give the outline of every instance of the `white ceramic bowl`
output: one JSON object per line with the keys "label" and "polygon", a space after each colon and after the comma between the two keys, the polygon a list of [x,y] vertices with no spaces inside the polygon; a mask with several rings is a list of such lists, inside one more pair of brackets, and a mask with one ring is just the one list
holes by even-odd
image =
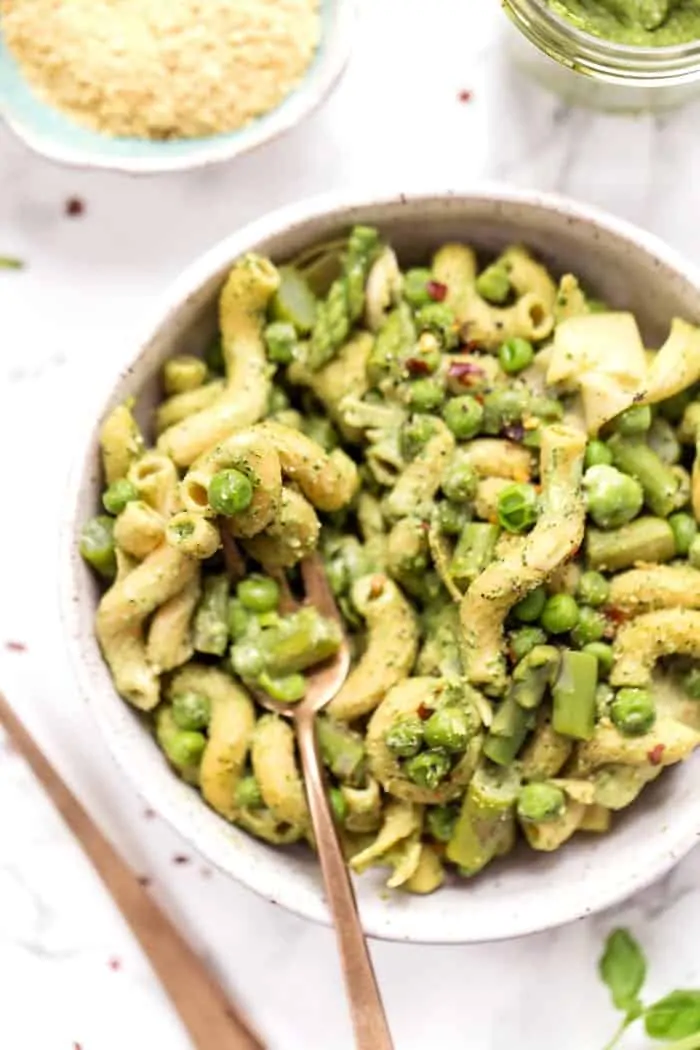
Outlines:
{"label": "white ceramic bowl", "polygon": [[82,167],[112,170],[133,174],[151,174],[193,169],[230,160],[259,146],[292,128],[317,108],[340,78],[350,55],[356,12],[356,0],[320,0],[322,25],[321,40],[316,54],[302,81],[281,104],[239,130],[201,138],[160,141],[123,137],[115,138],[84,128],[38,98],[30,88],[4,42],[0,23],[0,115],[15,134],[36,153],[63,164]]}
{"label": "white ceramic bowl", "polygon": [[[215,298],[230,265],[241,253],[252,249],[281,261],[304,247],[333,236],[355,222],[377,224],[405,262],[423,261],[436,246],[447,240],[466,240],[491,251],[516,240],[532,247],[559,272],[571,269],[613,305],[634,310],[652,344],[661,340],[674,313],[700,323],[700,275],[655,238],[609,216],[559,198],[499,189],[480,192],[416,194],[384,198],[320,199],[282,210],[232,235],[191,265],[165,296],[141,346],[126,351],[126,368],[106,404],[95,405],[94,424],[70,484],[68,511],[62,542],[62,589],[65,629],[83,692],[115,756],[144,798],[212,863],[267,898],[315,921],[328,921],[317,865],[310,850],[276,850],[226,824],[171,772],[139,718],[116,694],[92,633],[98,587],[76,551],[80,526],[98,507],[100,488],[97,440],[99,421],[112,406],[135,393],[146,410],[154,397],[159,366],[172,352],[200,347],[213,329]],[[607,836],[582,836],[553,856],[522,849],[472,882],[455,881],[427,898],[385,892],[380,872],[369,873],[357,882],[364,929],[376,937],[417,942],[477,942],[512,937],[565,923],[613,904],[656,879],[692,848],[700,832],[700,760],[695,759],[663,775]]]}

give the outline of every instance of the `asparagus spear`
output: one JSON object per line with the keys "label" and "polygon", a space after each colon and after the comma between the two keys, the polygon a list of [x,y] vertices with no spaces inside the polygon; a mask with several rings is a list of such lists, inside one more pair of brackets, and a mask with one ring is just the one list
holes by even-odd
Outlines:
{"label": "asparagus spear", "polygon": [[566,650],[562,654],[560,671],[552,689],[553,701],[553,713],[552,724],[555,731],[564,735],[577,739],[588,740],[593,736],[595,720],[595,701],[598,665],[596,657],[592,654],[578,651]]}
{"label": "asparagus spear", "polygon": [[193,628],[193,644],[197,651],[219,656],[224,654],[229,638],[228,616],[229,584],[226,574],[205,577],[203,583],[203,591],[195,614]]}

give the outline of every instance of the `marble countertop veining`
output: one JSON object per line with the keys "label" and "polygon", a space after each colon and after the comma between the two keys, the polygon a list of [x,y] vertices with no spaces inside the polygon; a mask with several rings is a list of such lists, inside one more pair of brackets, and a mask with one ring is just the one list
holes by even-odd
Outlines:
{"label": "marble countertop veining", "polygon": [[[64,654],[56,601],[56,536],[67,466],[96,392],[116,372],[153,298],[194,255],[245,221],[302,195],[343,186],[468,185],[484,177],[571,194],[643,224],[700,262],[700,219],[694,190],[700,157],[697,107],[661,117],[615,118],[569,109],[504,68],[497,40],[499,12],[496,0],[365,0],[352,66],[331,100],[301,128],[235,163],[196,173],[144,179],[60,169],[26,152],[6,130],[0,130],[0,253],[26,259],[26,270],[0,272],[0,430],[4,508],[0,549],[0,685],[59,767],[152,890],[251,1013],[272,1050],[346,1050],[352,1046],[330,932],[303,922],[211,871],[145,806],[117,772],[80,699]],[[15,1050],[185,1050],[188,1044],[140,953],[85,862],[19,759],[5,748],[0,755],[0,959],[3,1044]],[[652,961],[651,991],[700,983],[696,945],[700,930],[700,852],[696,851],[666,879],[616,911],[551,933],[505,944],[446,948],[375,944],[373,952],[399,1050],[511,1050],[600,1050],[616,1023],[594,968],[605,932],[615,923],[629,924],[643,940]],[[84,213],[70,216],[67,201],[82,200]],[[625,1047],[643,1046],[631,1035]]]}

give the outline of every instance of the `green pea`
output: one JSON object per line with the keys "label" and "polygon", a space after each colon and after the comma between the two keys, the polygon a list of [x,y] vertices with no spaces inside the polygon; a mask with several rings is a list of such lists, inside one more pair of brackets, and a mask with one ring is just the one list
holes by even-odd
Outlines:
{"label": "green pea", "polygon": [[596,686],[595,699],[596,718],[599,720],[603,718],[609,717],[610,708],[615,696],[614,690],[605,682],[601,682]]}
{"label": "green pea", "polygon": [[694,700],[700,700],[700,668],[693,668],[683,677],[683,687],[687,695]]}
{"label": "green pea", "polygon": [[428,806],[425,812],[426,825],[428,833],[438,842],[446,843],[452,838],[459,814],[459,808],[453,805]]}
{"label": "green pea", "polygon": [[555,785],[544,783],[531,783],[523,786],[520,791],[517,802],[517,814],[520,820],[526,823],[543,823],[558,819],[566,808],[566,797],[562,789]]}
{"label": "green pea", "polygon": [[562,419],[564,414],[564,409],[562,404],[555,399],[542,396],[531,398],[528,408],[530,414],[546,422],[554,422]]}
{"label": "green pea", "polygon": [[531,364],[534,357],[534,350],[532,344],[526,339],[515,337],[501,344],[498,353],[499,361],[502,369],[509,374],[514,374],[520,372]]}
{"label": "green pea", "polygon": [[613,661],[613,650],[611,646],[600,641],[592,641],[582,646],[582,651],[595,656],[598,662],[598,672],[600,678],[607,678],[612,667]]}
{"label": "green pea", "polygon": [[698,527],[694,518],[690,514],[678,512],[671,515],[668,520],[670,526],[673,532],[675,545],[677,554],[681,556],[686,556],[689,552],[692,544],[698,533]]}
{"label": "green pea", "polygon": [[535,524],[538,514],[538,497],[537,492],[533,485],[525,483],[512,483],[504,488],[499,494],[497,507],[498,519],[502,527],[508,531],[517,534],[527,531]]}
{"label": "green pea", "polygon": [[541,624],[548,633],[556,635],[569,632],[575,627],[579,619],[579,608],[574,598],[567,594],[563,593],[553,595],[547,599],[541,618]]}
{"label": "green pea", "polygon": [[347,818],[348,814],[348,804],[341,790],[334,786],[329,789],[329,800],[333,816],[336,822],[342,826]]}
{"label": "green pea", "polygon": [[172,696],[172,714],[173,720],[180,729],[189,730],[199,730],[204,729],[209,725],[211,714],[211,707],[209,698],[192,690]]}
{"label": "green pea", "polygon": [[648,690],[639,688],[622,688],[618,692],[610,708],[610,715],[614,724],[624,735],[633,736],[643,735],[650,731],[656,719],[656,712],[652,695]]}
{"label": "green pea", "polygon": [[235,641],[241,639],[247,632],[252,623],[252,619],[250,611],[246,609],[238,598],[231,598],[228,605],[228,623],[230,636]]}
{"label": "green pea", "polygon": [[522,599],[513,606],[512,611],[512,615],[518,620],[524,623],[535,623],[540,617],[546,603],[547,597],[545,590],[541,586],[533,589]]}
{"label": "green pea", "polygon": [[700,569],[700,534],[693,539],[690,545],[688,552],[688,560],[693,567]]}
{"label": "green pea", "polygon": [[599,465],[590,468],[584,473],[583,484],[586,495],[587,509],[595,524],[604,529],[618,528],[632,520],[641,510],[644,500],[644,493],[639,481],[610,466]]}
{"label": "green pea", "polygon": [[290,399],[286,392],[279,386],[273,386],[268,400],[268,415],[276,415],[289,409],[291,405]]}
{"label": "green pea", "polygon": [[585,604],[595,607],[605,604],[608,598],[610,588],[608,582],[603,575],[595,571],[586,571],[580,577],[577,589],[577,596]]}
{"label": "green pea", "polygon": [[106,489],[102,496],[102,502],[105,509],[111,515],[119,515],[125,508],[128,503],[139,498],[139,494],[135,485],[126,478],[122,478],[115,481]]}
{"label": "green pea", "polygon": [[442,490],[448,499],[456,503],[462,503],[470,501],[475,496],[478,483],[478,478],[471,463],[455,455],[443,474],[442,483]]}
{"label": "green pea", "polygon": [[475,436],[479,431],[484,413],[482,406],[475,398],[468,395],[450,398],[443,410],[443,417],[446,424],[458,440],[467,440]]}
{"label": "green pea", "polygon": [[444,750],[426,750],[406,760],[403,767],[404,772],[408,779],[422,787],[433,790],[448,776],[451,767],[450,758]]}
{"label": "green pea", "polygon": [[228,468],[219,471],[214,474],[208,486],[208,500],[211,507],[216,513],[226,516],[232,516],[245,510],[250,504],[253,498],[253,487],[249,478],[240,471],[232,468]]}
{"label": "green pea", "polygon": [[501,305],[507,301],[511,291],[511,284],[509,274],[505,267],[498,263],[494,263],[483,270],[478,276],[475,283],[476,290],[481,297],[491,303]]}
{"label": "green pea", "polygon": [[264,802],[258,781],[254,775],[249,775],[241,778],[236,785],[234,796],[236,805],[241,808],[246,809],[259,809],[264,807]]}
{"label": "green pea", "polygon": [[604,442],[596,439],[594,439],[588,442],[585,452],[584,461],[584,465],[586,469],[594,466],[605,465],[612,465],[613,459],[612,452]]}
{"label": "green pea", "polygon": [[641,406],[637,405],[629,408],[623,412],[613,421],[613,425],[616,431],[625,436],[637,436],[645,433],[650,429],[652,421],[652,414],[650,406]]}
{"label": "green pea", "polygon": [[433,332],[441,341],[445,349],[453,349],[459,342],[458,326],[454,312],[451,307],[444,303],[431,302],[418,310],[415,319],[419,331],[428,330]]}
{"label": "green pea", "polygon": [[102,576],[110,580],[116,575],[116,561],[114,539],[114,519],[105,515],[99,515],[89,520],[83,527],[80,538],[79,549],[81,555],[86,562]]}
{"label": "green pea", "polygon": [[521,421],[524,414],[528,411],[530,398],[528,392],[524,388],[507,387],[496,389],[485,395],[483,403],[484,414],[482,429],[485,433],[497,435],[506,427]]}
{"label": "green pea", "polygon": [[443,749],[450,753],[462,753],[473,733],[473,725],[465,710],[456,706],[446,705],[439,708],[428,718],[423,727],[425,744],[430,748]]}
{"label": "green pea", "polygon": [[411,381],[408,388],[409,398],[409,407],[416,412],[427,413],[435,411],[442,405],[444,398],[444,387],[438,380],[430,378],[424,378]]}
{"label": "green pea", "polygon": [[584,606],[579,607],[579,619],[572,631],[572,640],[575,645],[582,647],[588,644],[600,641],[604,636],[608,625],[605,616],[597,610],[589,606]]}
{"label": "green pea", "polygon": [[306,691],[306,680],[303,674],[296,672],[282,676],[272,676],[264,670],[259,676],[257,682],[260,688],[274,700],[284,703],[292,703],[303,699]]}
{"label": "green pea", "polygon": [[238,584],[236,593],[238,598],[244,607],[252,612],[261,613],[267,612],[277,609],[279,603],[280,593],[279,586],[273,578],[259,574],[252,574]]}
{"label": "green pea", "polygon": [[285,365],[291,363],[294,358],[298,343],[296,330],[290,322],[276,321],[266,326],[263,335],[266,347],[268,359],[273,363]]}
{"label": "green pea", "polygon": [[216,335],[211,341],[206,348],[204,356],[205,361],[210,372],[216,375],[222,375],[225,371],[225,362],[222,343],[220,335]]}
{"label": "green pea", "polygon": [[547,637],[545,633],[541,628],[529,626],[521,628],[510,633],[509,638],[509,649],[515,663],[519,661],[538,645],[546,644]]}
{"label": "green pea", "polygon": [[180,768],[198,765],[206,745],[206,737],[200,732],[185,730],[178,730],[169,736],[167,747],[167,753],[169,758],[174,765]]}
{"label": "green pea", "polygon": [[384,738],[387,748],[395,755],[399,757],[410,757],[416,755],[420,749],[423,742],[424,733],[422,720],[416,716],[407,716],[396,721],[387,731]]}
{"label": "green pea", "polygon": [[406,459],[412,459],[416,456],[435,433],[435,423],[429,416],[422,414],[412,416],[402,425],[400,435],[400,444],[402,453]]}
{"label": "green pea", "polygon": [[448,500],[442,500],[437,505],[437,518],[439,527],[442,532],[447,535],[457,536],[461,534],[463,528],[469,519],[469,515],[465,508]]}
{"label": "green pea", "polygon": [[415,268],[407,271],[404,276],[403,289],[403,297],[415,310],[432,302],[429,287],[432,277],[431,271],[423,268]]}

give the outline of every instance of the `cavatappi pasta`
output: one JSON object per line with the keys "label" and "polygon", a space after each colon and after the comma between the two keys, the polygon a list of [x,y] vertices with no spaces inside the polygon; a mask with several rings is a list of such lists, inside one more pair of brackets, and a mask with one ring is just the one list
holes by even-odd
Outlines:
{"label": "cavatappi pasta", "polygon": [[377,230],[357,226],[345,239],[310,249],[283,266],[251,254],[235,262],[220,295],[219,334],[201,360],[186,347],[163,367],[163,399],[153,415],[154,448],[142,436],[129,403],[117,406],[101,426],[105,511],[85,525],[81,553],[107,583],[97,614],[97,636],[120,695],[152,718],[154,734],[169,763],[225,819],[272,844],[313,843],[292,727],[255,705],[256,689],[288,703],[304,696],[306,670],[335,653],[342,639],[339,628],[299,601],[298,562],[319,548],[352,644],[350,676],[316,724],[331,800],[351,868],[389,867],[389,885],[424,894],[442,885],[448,871],[470,878],[511,850],[520,836],[534,850],[553,851],[578,833],[605,832],[665,766],[686,759],[700,742],[700,330],[676,318],[662,347],[646,347],[634,317],[593,300],[574,274],[556,278],[521,245],[483,261],[469,245],[447,243],[419,267],[404,269]]}

